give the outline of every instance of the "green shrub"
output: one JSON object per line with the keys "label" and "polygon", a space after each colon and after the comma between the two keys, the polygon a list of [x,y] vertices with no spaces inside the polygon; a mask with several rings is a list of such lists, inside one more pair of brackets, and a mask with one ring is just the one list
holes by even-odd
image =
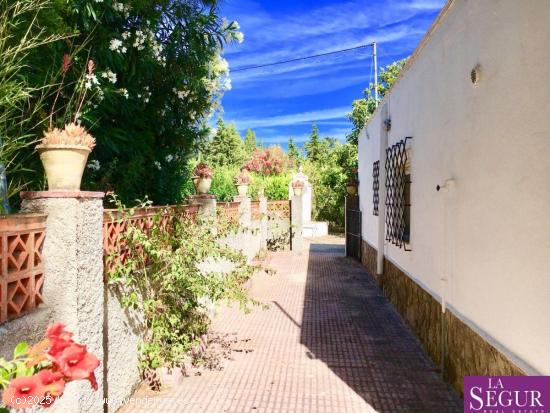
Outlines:
{"label": "green shrub", "polygon": [[292,178],[292,173],[284,173],[286,174],[265,176],[257,174],[252,174],[252,179],[249,191],[249,195],[256,200],[258,199],[258,191],[263,186],[265,195],[269,200],[284,200],[288,199],[288,185]]}
{"label": "green shrub", "polygon": [[[128,253],[124,263],[119,263],[109,275],[109,282],[113,291],[119,295],[123,306],[143,313],[145,328],[140,347],[140,367],[146,372],[145,377],[154,377],[153,370],[159,367],[182,367],[186,355],[196,344],[201,335],[206,333],[216,304],[223,301],[238,302],[244,310],[256,302],[250,299],[243,285],[254,272],[256,267],[248,265],[244,254],[219,241],[240,230],[237,224],[218,215],[216,223],[216,231],[212,231],[214,220],[200,218],[196,221],[174,217],[170,231],[165,231],[159,223],[162,211],[152,219],[155,225],[146,233],[130,220],[134,210],[124,210],[119,203],[122,219],[129,223],[123,237]],[[197,265],[212,260],[232,263],[230,272],[220,273],[218,269]],[[159,385],[153,380],[150,385]]]}
{"label": "green shrub", "polygon": [[238,194],[234,181],[235,176],[239,173],[239,168],[234,166],[225,166],[223,167],[219,167],[214,170],[214,174],[212,182],[211,193],[216,196],[216,199],[221,202],[227,202],[232,200],[234,196]]}

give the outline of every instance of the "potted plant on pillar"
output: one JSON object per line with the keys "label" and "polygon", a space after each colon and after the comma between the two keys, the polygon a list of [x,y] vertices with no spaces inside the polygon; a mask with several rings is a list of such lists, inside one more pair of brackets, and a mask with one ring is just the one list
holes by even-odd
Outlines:
{"label": "potted plant on pillar", "polygon": [[304,182],[301,180],[296,180],[292,182],[292,186],[293,190],[295,196],[300,196],[302,193],[304,185]]}
{"label": "potted plant on pillar", "polygon": [[64,55],[62,70],[63,77],[51,109],[49,126],[40,143],[36,147],[45,171],[49,190],[76,191],[80,189],[81,180],[88,157],[95,145],[95,140],[78,121],[80,116],[89,86],[98,79],[94,76],[94,64],[92,60],[88,61],[84,77],[80,80],[76,110],[70,121],[61,128],[53,128],[53,116],[55,112],[55,106],[61,92],[65,76],[70,66],[70,56]]}
{"label": "potted plant on pillar", "polygon": [[357,194],[358,190],[358,184],[359,184],[358,180],[354,178],[350,178],[346,184],[346,190],[348,194],[349,195],[354,196]]}
{"label": "potted plant on pillar", "polygon": [[246,196],[248,191],[248,187],[250,183],[250,175],[247,168],[246,167],[242,167],[240,172],[235,178],[235,184],[237,188],[239,196],[244,197]]}
{"label": "potted plant on pillar", "polygon": [[192,177],[192,181],[194,185],[196,191],[198,195],[203,195],[208,194],[212,183],[213,171],[212,169],[208,167],[205,163],[202,162],[197,165],[193,171]]}
{"label": "potted plant on pillar", "polygon": [[357,177],[358,173],[358,169],[354,168],[349,176],[348,180],[346,184],[346,188],[347,194],[351,196],[355,196],[357,194],[359,182]]}
{"label": "potted plant on pillar", "polygon": [[86,131],[84,127],[73,122],[65,125],[63,129],[55,128],[46,132],[40,144],[36,147],[45,170],[48,183],[49,190],[79,191],[83,173],[89,154],[95,145],[95,139]]}

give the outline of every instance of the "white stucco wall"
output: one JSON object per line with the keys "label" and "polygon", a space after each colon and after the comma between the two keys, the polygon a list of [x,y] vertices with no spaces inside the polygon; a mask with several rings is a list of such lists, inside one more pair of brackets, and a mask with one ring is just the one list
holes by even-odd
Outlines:
{"label": "white stucco wall", "polygon": [[[491,1],[456,0],[385,101],[392,123],[388,138],[389,146],[409,135],[412,159],[411,253],[390,245],[385,246],[385,256],[439,300],[442,292],[442,275],[450,271],[446,294],[451,311],[529,373],[550,374],[550,268],[550,1],[495,0]],[[379,158],[380,113],[379,109],[359,138],[359,163],[361,208],[363,212],[363,238],[376,248],[378,218],[372,215],[372,163]],[[451,193],[437,192],[435,187],[450,178],[455,180],[455,189]],[[481,78],[477,87],[470,82],[470,71],[479,63]],[[449,202],[449,211],[445,214],[445,202]]]}

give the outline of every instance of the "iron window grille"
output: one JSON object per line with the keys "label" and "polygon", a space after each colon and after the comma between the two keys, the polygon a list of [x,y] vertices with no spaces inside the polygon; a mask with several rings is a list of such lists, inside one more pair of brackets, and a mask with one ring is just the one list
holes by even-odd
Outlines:
{"label": "iron window grille", "polygon": [[410,175],[406,170],[408,158],[406,145],[408,140],[413,137],[407,137],[386,149],[386,180],[385,184],[386,188],[386,240],[407,251],[411,251],[407,247],[407,243],[410,242]]}
{"label": "iron window grille", "polygon": [[375,216],[379,216],[379,173],[380,161],[377,161],[373,163],[373,215]]}

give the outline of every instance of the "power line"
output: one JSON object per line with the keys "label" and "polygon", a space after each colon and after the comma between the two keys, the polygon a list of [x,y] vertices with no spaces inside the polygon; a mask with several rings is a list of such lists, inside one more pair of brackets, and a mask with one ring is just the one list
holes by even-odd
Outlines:
{"label": "power line", "polygon": [[273,66],[285,64],[310,59],[332,55],[361,49],[368,47],[372,47],[373,43],[368,43],[370,44],[366,44],[350,48],[337,50],[335,51],[313,55],[292,59],[254,66],[245,67],[233,69],[230,71],[233,73],[243,71],[256,69]]}

